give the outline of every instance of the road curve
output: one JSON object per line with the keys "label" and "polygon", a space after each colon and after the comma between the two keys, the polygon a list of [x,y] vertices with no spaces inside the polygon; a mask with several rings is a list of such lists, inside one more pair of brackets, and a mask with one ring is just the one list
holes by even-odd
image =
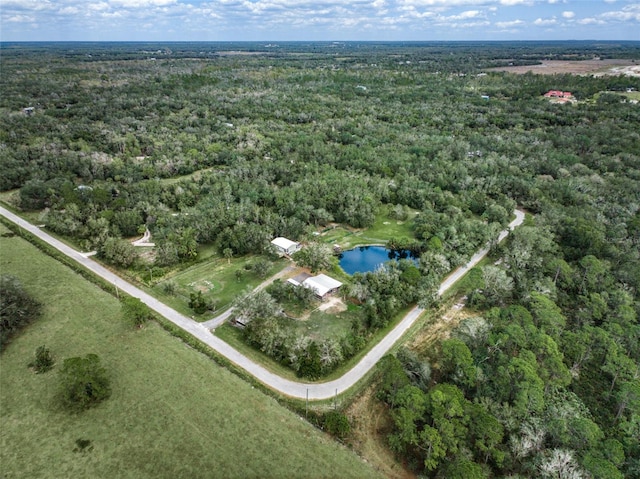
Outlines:
{"label": "road curve", "polygon": [[[212,334],[205,326],[179,313],[145,292],[124,280],[95,261],[51,236],[35,226],[0,206],[0,214],[30,233],[49,244],[67,256],[128,294],[139,299],[156,312],[204,343],[267,386],[283,394],[294,398],[316,400],[328,399],[349,389],[369,371],[377,363],[414,323],[423,311],[420,307],[414,307],[389,334],[377,344],[349,371],[341,377],[330,382],[313,384],[293,381],[281,377],[269,371],[260,365],[255,363],[225,342]],[[440,296],[467,271],[474,266],[488,253],[488,249],[483,249],[473,256],[467,264],[459,268],[444,280],[438,292]],[[516,219],[509,224],[509,229],[500,232],[499,241],[507,236],[508,232],[522,223],[524,219],[524,212],[515,209]]]}

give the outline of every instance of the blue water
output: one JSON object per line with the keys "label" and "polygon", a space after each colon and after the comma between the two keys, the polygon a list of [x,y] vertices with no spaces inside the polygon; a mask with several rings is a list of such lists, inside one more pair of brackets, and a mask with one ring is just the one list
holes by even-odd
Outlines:
{"label": "blue water", "polygon": [[409,259],[413,258],[411,254],[408,250],[392,250],[388,249],[383,246],[361,246],[344,252],[339,255],[339,265],[345,272],[351,275],[357,272],[363,273],[367,272],[374,271],[381,265],[393,259]]}

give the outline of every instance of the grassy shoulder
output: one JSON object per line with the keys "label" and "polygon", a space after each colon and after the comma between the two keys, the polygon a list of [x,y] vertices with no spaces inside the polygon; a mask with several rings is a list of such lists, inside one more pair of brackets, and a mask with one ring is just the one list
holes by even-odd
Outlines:
{"label": "grassy shoulder", "polygon": [[[169,335],[154,323],[137,330],[120,320],[120,306],[117,300],[18,237],[1,237],[7,230],[0,225],[0,266],[2,272],[17,275],[33,295],[45,304],[44,316],[14,339],[0,357],[1,438],[3,446],[0,456],[5,477],[301,477],[372,477],[377,474],[353,454],[236,376]],[[58,370],[64,358],[83,355],[92,352],[98,354],[111,377],[113,392],[111,398],[94,408],[79,414],[70,414],[59,406],[56,396]],[[27,368],[36,348],[45,343],[57,362],[53,370],[37,376]],[[77,440],[90,441],[91,446],[78,452]]]}

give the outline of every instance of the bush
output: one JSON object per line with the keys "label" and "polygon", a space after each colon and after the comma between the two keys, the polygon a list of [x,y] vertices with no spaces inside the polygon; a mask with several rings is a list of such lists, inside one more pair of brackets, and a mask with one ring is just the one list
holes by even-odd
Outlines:
{"label": "bush", "polygon": [[42,309],[42,305],[25,291],[19,279],[10,275],[2,275],[0,278],[0,348],[6,343],[10,336],[14,334],[32,321],[39,317]]}
{"label": "bush", "polygon": [[162,287],[163,290],[165,294],[167,294],[171,296],[175,296],[177,292],[177,287],[175,283],[171,281],[167,281],[169,282],[164,283]]}
{"label": "bush", "polygon": [[343,439],[350,433],[351,427],[348,418],[342,413],[338,411],[330,411],[324,415],[322,423],[325,431],[334,436]]}
{"label": "bush", "polygon": [[200,290],[198,293],[190,293],[190,297],[189,306],[196,314],[202,314],[209,310],[213,309],[213,303],[205,298]]}
{"label": "bush", "polygon": [[37,348],[35,352],[35,357],[34,361],[29,364],[29,367],[33,368],[36,373],[43,373],[48,371],[53,368],[54,361],[49,349],[42,345]]}
{"label": "bush", "polygon": [[272,263],[266,260],[259,260],[254,263],[252,268],[255,273],[259,278],[264,279],[267,275],[272,265]]}
{"label": "bush", "polygon": [[84,357],[77,357],[65,359],[60,373],[60,391],[63,404],[70,409],[78,411],[86,409],[95,405],[109,397],[111,393],[110,382],[105,369],[101,366],[99,357],[94,354],[89,354]]}
{"label": "bush", "polygon": [[135,326],[140,326],[153,317],[153,313],[140,299],[132,297],[124,297],[121,301],[122,305],[121,310],[125,319],[133,322]]}
{"label": "bush", "polygon": [[98,249],[98,253],[99,257],[114,265],[126,268],[132,265],[136,261],[138,254],[134,246],[125,240],[111,237],[106,240]]}

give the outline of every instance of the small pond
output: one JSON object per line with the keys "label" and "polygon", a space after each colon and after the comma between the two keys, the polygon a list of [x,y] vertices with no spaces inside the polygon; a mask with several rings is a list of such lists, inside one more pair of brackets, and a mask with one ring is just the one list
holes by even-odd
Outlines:
{"label": "small pond", "polygon": [[392,250],[388,249],[383,246],[362,246],[342,252],[339,256],[339,265],[345,272],[351,275],[357,272],[363,273],[376,270],[381,265],[393,259],[416,259],[409,250]]}

